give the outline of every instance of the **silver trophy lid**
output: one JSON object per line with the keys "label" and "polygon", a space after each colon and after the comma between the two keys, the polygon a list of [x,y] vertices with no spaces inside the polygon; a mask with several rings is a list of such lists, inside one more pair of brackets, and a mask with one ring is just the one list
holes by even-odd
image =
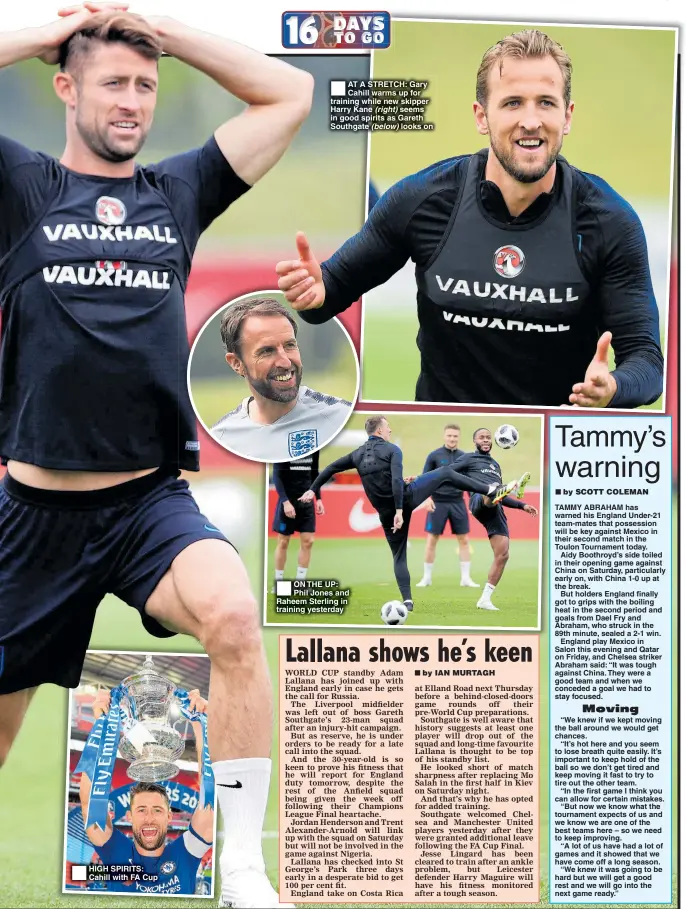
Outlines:
{"label": "silver trophy lid", "polygon": [[119,749],[121,756],[132,763],[127,772],[130,777],[141,780],[159,780],[171,778],[179,772],[174,762],[184,751],[184,741],[181,735],[173,726],[172,714],[176,712],[174,694],[176,686],[169,679],[157,672],[151,654],[147,656],[141,669],[122,681],[121,685],[123,689],[122,706],[125,715]]}
{"label": "silver trophy lid", "polygon": [[162,722],[167,716],[169,709],[169,704],[176,686],[172,681],[159,673],[156,669],[151,655],[148,654],[142,667],[138,672],[134,673],[121,682],[125,694],[133,708],[133,718],[137,719]]}

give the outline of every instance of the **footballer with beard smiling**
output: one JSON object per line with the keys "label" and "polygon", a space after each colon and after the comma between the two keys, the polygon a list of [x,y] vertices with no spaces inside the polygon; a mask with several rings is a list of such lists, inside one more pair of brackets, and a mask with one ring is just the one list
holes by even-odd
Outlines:
{"label": "footballer with beard smiling", "polygon": [[324,445],[340,431],[350,415],[353,403],[334,396],[318,392],[301,384],[303,368],[297,341],[297,324],[288,309],[276,299],[262,297],[243,300],[229,306],[222,318],[220,327],[226,361],[236,374],[246,379],[251,393],[239,406],[220,419],[211,429],[213,437],[232,451],[244,457],[264,461],[286,461],[312,453]]}
{"label": "footballer with beard smiling", "polygon": [[[654,402],[662,392],[663,369],[658,312],[651,282],[645,236],[636,212],[602,179],[571,166],[560,154],[564,135],[569,134],[574,106],[571,97],[571,60],[562,47],[536,28],[505,37],[486,52],[479,68],[473,110],[478,133],[489,139],[489,149],[443,160],[399,181],[374,205],[363,228],[320,267],[302,233],[296,236],[298,259],[278,262],[279,288],[305,321],[319,324],[342,312],[365,292],[384,283],[411,259],[415,264],[421,362],[416,401],[504,405],[630,408]],[[614,351],[614,370],[609,359],[610,344]]]}

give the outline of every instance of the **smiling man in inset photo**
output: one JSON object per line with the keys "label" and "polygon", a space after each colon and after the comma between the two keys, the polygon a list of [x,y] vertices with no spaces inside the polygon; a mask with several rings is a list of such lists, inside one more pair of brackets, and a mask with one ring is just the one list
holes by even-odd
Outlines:
{"label": "smiling man in inset photo", "polygon": [[239,301],[228,308],[221,321],[221,332],[226,361],[236,374],[246,379],[250,393],[235,409],[224,416],[211,429],[213,437],[239,455],[263,461],[282,461],[294,459],[318,450],[342,428],[351,413],[352,402],[314,390],[302,384],[303,366],[297,339],[298,326],[289,310],[276,299],[263,297]]}

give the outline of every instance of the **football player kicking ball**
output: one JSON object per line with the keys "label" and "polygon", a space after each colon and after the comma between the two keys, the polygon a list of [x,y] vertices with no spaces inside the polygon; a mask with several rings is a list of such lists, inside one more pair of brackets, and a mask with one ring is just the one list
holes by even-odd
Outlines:
{"label": "football player kicking ball", "polygon": [[[494,558],[488,573],[488,580],[477,603],[477,607],[484,610],[497,611],[498,607],[492,603],[491,597],[502,576],[509,558],[509,531],[504,507],[520,509],[533,516],[538,515],[538,510],[533,506],[522,501],[525,489],[531,478],[530,473],[524,473],[517,483],[516,498],[505,496],[497,502],[487,496],[478,493],[470,496],[470,510],[472,515],[486,529]],[[489,478],[500,484],[502,475],[500,465],[491,457],[492,443],[492,432],[485,428],[479,428],[474,434],[475,452],[466,455],[454,462],[453,468],[468,477]]]}
{"label": "football player kicking ball", "polygon": [[[129,789],[130,805],[127,816],[132,828],[132,839],[113,825],[109,816],[104,831],[96,823],[86,827],[92,780],[82,771],[80,785],[80,799],[86,835],[95,848],[102,863],[109,866],[141,865],[146,879],[125,881],[109,880],[106,884],[106,890],[131,894],[153,894],[157,896],[176,894],[195,895],[197,870],[202,858],[212,845],[214,832],[214,809],[199,804],[192,816],[188,829],[174,839],[167,842],[167,834],[172,815],[168,794],[164,786],[158,783],[138,782]],[[93,700],[93,712],[95,721],[110,708],[110,692],[102,689]],[[207,701],[201,697],[198,690],[189,691],[189,710],[199,713],[206,713]],[[202,736],[200,722],[192,725],[195,734],[199,776],[202,772]]]}
{"label": "football player kicking ball", "polygon": [[367,498],[378,513],[385,536],[392,553],[395,578],[404,603],[408,611],[413,611],[414,605],[411,595],[411,581],[407,561],[407,545],[412,512],[441,486],[483,494],[485,501],[496,503],[519,487],[516,480],[503,486],[500,476],[497,480],[474,471],[470,475],[458,471],[457,462],[433,470],[416,477],[403,479],[402,449],[390,442],[392,430],[385,416],[377,415],[367,419],[364,426],[369,438],[362,446],[328,465],[316,478],[307,492],[300,496],[299,502],[312,502],[318,494],[323,484],[337,473],[353,469],[358,472]]}
{"label": "football player kicking ball", "polygon": [[[60,160],[0,136],[0,297],[3,306],[0,369],[0,457],[9,469],[0,488],[0,649],[4,660],[0,684],[0,763],[6,758],[36,687],[46,682],[72,688],[78,684],[97,606],[111,592],[139,612],[145,628],[158,638],[184,632],[198,639],[211,660],[208,740],[225,834],[221,858],[222,902],[237,907],[277,907],[278,898],[265,873],[261,839],[271,771],[272,697],[257,607],[245,568],[231,543],[201,514],[179,472],[199,469],[197,425],[187,390],[188,345],[183,296],[200,233],[279,160],[310,110],[313,81],[309,73],[166,17],[142,18],[113,3],[106,9],[87,3],[67,9],[50,25],[0,34],[0,68],[34,57],[60,67],[51,81],[66,110],[66,145]],[[241,113],[219,126],[203,146],[143,167],[134,163],[152,124],[163,52],[202,72],[247,105]]]}

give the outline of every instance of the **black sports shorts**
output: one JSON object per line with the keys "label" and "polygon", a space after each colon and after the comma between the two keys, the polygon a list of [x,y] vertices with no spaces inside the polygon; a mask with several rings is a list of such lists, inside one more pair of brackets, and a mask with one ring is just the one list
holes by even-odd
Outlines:
{"label": "black sports shorts", "polygon": [[272,526],[272,530],[277,533],[284,535],[289,536],[296,532],[301,533],[314,533],[316,528],[316,520],[314,503],[306,503],[296,502],[295,507],[296,514],[294,518],[288,518],[285,514],[283,508],[283,501],[279,499],[275,509]]}
{"label": "black sports shorts", "polygon": [[470,510],[475,519],[483,525],[487,532],[489,538],[495,535],[502,535],[509,538],[509,532],[507,520],[502,505],[498,504],[494,506],[486,506],[483,502],[484,497],[480,494],[475,494],[470,497]]}
{"label": "black sports shorts", "polygon": [[143,612],[146,602],[178,553],[201,539],[227,539],[200,512],[185,481],[175,472],[162,470],[103,490],[80,492],[43,490],[23,485],[6,474],[0,486],[0,695],[49,682],[66,687],[77,687],[99,602],[111,592],[139,612],[144,626],[153,636],[166,637],[173,634]]}
{"label": "black sports shorts", "polygon": [[427,514],[425,525],[425,531],[430,534],[439,535],[443,534],[447,522],[450,522],[451,532],[456,535],[469,534],[469,521],[463,497],[455,502],[435,502],[435,510]]}

